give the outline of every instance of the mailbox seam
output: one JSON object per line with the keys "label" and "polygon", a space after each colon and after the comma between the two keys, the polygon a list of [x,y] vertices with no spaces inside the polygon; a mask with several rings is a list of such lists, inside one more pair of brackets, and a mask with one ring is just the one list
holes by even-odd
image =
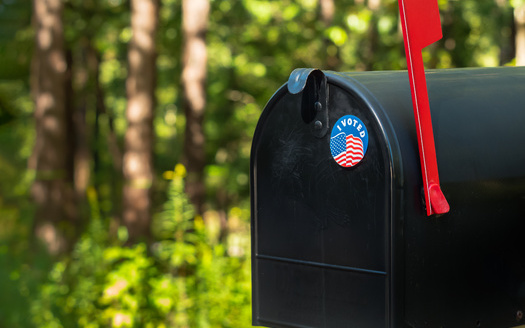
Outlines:
{"label": "mailbox seam", "polygon": [[387,276],[387,272],[383,271],[359,268],[341,265],[329,264],[310,261],[293,259],[268,255],[257,254],[255,258],[266,260],[270,260],[295,264],[307,266],[323,268],[330,269],[334,269],[344,271],[348,271],[367,274],[372,274],[384,276]]}

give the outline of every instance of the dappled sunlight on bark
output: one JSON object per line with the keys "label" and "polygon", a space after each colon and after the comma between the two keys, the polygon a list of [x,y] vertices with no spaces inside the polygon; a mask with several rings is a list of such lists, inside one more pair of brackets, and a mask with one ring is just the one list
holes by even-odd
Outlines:
{"label": "dappled sunlight on bark", "polygon": [[525,4],[522,5],[514,9],[514,14],[516,29],[516,35],[515,39],[516,47],[516,66],[525,66]]}
{"label": "dappled sunlight on bark", "polygon": [[33,21],[36,29],[35,38],[35,49],[33,58],[31,84],[35,107],[34,112],[36,132],[36,139],[32,154],[28,164],[31,169],[35,170],[35,179],[31,191],[36,207],[33,229],[35,235],[45,246],[50,254],[58,255],[68,250],[76,235],[77,217],[76,203],[72,186],[73,182],[72,163],[73,154],[72,147],[73,136],[71,135],[68,98],[66,84],[70,82],[64,47],[64,43],[62,19],[62,2],[58,0],[41,1],[35,0]]}
{"label": "dappled sunlight on bark", "polygon": [[186,120],[183,151],[183,161],[188,171],[188,176],[186,180],[186,191],[197,212],[202,215],[205,194],[206,190],[203,179],[203,172],[205,165],[205,138],[203,125],[206,100],[207,54],[205,37],[207,30],[210,5],[208,0],[183,0],[183,23],[184,43],[182,81],[183,85],[184,105]]}
{"label": "dappled sunlight on bark", "polygon": [[141,238],[150,238],[151,208],[151,187],[153,179],[153,121],[155,101],[154,91],[156,83],[156,61],[155,38],[158,16],[158,3],[154,0],[131,0],[132,14],[131,18],[132,34],[128,51],[128,77],[126,83],[128,99],[126,114],[128,125],[125,135],[125,146],[123,158],[123,170],[125,182],[123,193],[123,222],[127,229],[130,244]]}

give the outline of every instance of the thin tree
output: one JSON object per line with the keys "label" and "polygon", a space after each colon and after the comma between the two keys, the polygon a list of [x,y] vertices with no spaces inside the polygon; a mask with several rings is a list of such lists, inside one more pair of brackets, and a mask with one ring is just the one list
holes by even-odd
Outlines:
{"label": "thin tree", "polygon": [[333,0],[320,0],[319,3],[321,16],[321,20],[322,20],[325,27],[330,27],[333,21],[335,10],[335,5]]}
{"label": "thin tree", "polygon": [[[322,48],[323,53],[321,58],[324,58],[324,69],[333,70],[337,69],[340,64],[340,60],[338,54],[338,50],[333,43],[329,38],[325,36],[323,40],[324,45]],[[319,0],[319,4],[320,16],[322,23],[323,21],[324,28],[328,28],[332,26],[334,18],[335,11],[335,7],[334,0]],[[334,54],[329,54],[327,49],[333,49],[337,52]]]}
{"label": "thin tree", "polygon": [[371,18],[368,24],[368,30],[362,57],[363,57],[364,67],[367,71],[373,70],[373,67],[376,60],[377,56],[376,52],[379,44],[379,35],[377,27],[377,23],[379,16],[379,11],[381,7],[381,0],[367,0],[367,6],[371,13],[372,13]]}
{"label": "thin tree", "polygon": [[72,114],[68,96],[71,82],[71,73],[66,56],[64,41],[62,15],[63,5],[61,0],[53,0],[41,1],[35,0],[33,4],[33,22],[35,30],[35,45],[31,70],[31,89],[35,107],[34,114],[36,133],[35,144],[28,164],[29,168],[35,171],[35,179],[30,190],[36,206],[35,218],[33,226],[34,233],[38,240],[42,242],[50,254],[57,255],[66,252],[70,247],[76,235],[78,225],[77,218],[77,211],[73,186],[73,155],[74,141],[72,129]]}
{"label": "thin tree", "polygon": [[515,42],[516,54],[516,66],[525,66],[525,2],[521,2],[521,4],[514,9],[514,17],[516,32]]}
{"label": "thin tree", "polygon": [[186,192],[190,200],[198,213],[202,215],[205,198],[204,171],[206,161],[205,150],[205,135],[203,126],[206,103],[207,52],[206,47],[206,37],[209,11],[210,7],[209,0],[183,0],[183,29],[184,47],[182,80],[184,99],[184,108],[186,119],[185,136],[183,150],[183,156],[188,174],[186,180]]}
{"label": "thin tree", "polygon": [[128,100],[126,114],[128,124],[126,132],[123,159],[124,186],[123,191],[123,224],[128,228],[128,243],[133,243],[143,238],[148,238],[150,234],[151,212],[151,189],[153,178],[153,150],[154,138],[153,123],[155,103],[154,93],[156,82],[156,54],[155,39],[158,23],[158,4],[156,0],[131,0],[131,7],[132,12],[131,19],[132,37],[129,44],[128,53],[128,74],[126,85]]}
{"label": "thin tree", "polygon": [[91,152],[89,147],[87,115],[89,106],[89,94],[93,92],[89,89],[90,71],[90,63],[86,55],[90,40],[89,38],[83,38],[80,42],[80,54],[78,63],[75,67],[77,76],[82,76],[76,84],[78,85],[75,96],[76,102],[76,109],[73,114],[73,118],[76,142],[74,158],[74,186],[78,199],[84,198],[91,178]]}

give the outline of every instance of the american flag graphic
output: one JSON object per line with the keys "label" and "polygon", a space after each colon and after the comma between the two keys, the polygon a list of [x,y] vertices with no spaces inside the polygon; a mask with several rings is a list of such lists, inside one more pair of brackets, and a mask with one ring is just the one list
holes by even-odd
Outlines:
{"label": "american flag graphic", "polygon": [[351,167],[359,163],[364,156],[363,142],[359,137],[355,137],[351,134],[347,136],[344,132],[342,132],[331,138],[330,145],[331,152],[336,162],[340,165],[344,167]]}

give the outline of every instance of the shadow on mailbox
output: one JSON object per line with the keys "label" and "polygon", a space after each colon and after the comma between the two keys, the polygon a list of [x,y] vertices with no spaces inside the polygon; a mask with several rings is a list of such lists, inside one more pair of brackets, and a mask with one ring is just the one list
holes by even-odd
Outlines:
{"label": "shadow on mailbox", "polygon": [[262,114],[254,136],[251,161],[253,324],[277,327],[510,327],[525,324],[525,175],[525,68],[495,68],[428,71],[427,79],[441,184],[451,209],[449,213],[439,216],[426,217],[410,88],[406,72],[335,73],[301,68],[293,72],[288,83],[275,93]]}

